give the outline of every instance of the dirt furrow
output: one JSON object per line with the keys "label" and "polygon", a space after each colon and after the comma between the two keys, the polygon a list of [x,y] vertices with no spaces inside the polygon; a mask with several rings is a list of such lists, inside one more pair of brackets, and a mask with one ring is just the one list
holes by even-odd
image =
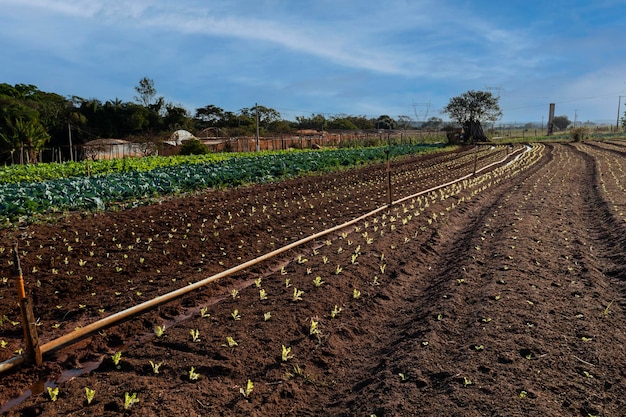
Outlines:
{"label": "dirt furrow", "polygon": [[[567,147],[554,145],[552,158],[542,166],[480,198],[473,215],[468,211],[439,229],[433,252],[438,255],[428,260],[427,265],[437,265],[431,273],[423,270],[419,281],[431,283],[428,287],[417,288],[415,305],[405,308],[414,312],[396,331],[394,340],[380,354],[384,357],[374,369],[382,380],[363,396],[368,397],[387,389],[386,402],[377,415],[410,415],[445,409],[448,415],[468,416],[473,415],[618,415],[625,407],[622,363],[626,358],[620,348],[626,340],[623,330],[624,317],[622,306],[613,301],[623,300],[623,294],[612,278],[603,272],[607,242],[621,235],[605,227],[600,235],[595,231],[605,211],[597,195],[590,202],[587,196],[593,196],[593,162]],[[408,378],[401,383],[398,373],[402,373]]]}

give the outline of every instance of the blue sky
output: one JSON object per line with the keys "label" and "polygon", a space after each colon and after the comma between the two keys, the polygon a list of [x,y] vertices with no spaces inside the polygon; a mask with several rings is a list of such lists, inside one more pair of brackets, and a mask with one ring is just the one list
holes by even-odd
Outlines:
{"label": "blue sky", "polygon": [[34,84],[41,90],[102,100],[133,100],[137,83],[143,76],[154,80],[158,95],[191,111],[211,103],[231,112],[258,104],[276,109],[287,119],[321,113],[332,115],[406,115],[418,120],[432,116],[447,118],[439,112],[451,98],[466,91],[493,88],[503,110],[503,122],[547,121],[548,103],[556,102],[556,115],[567,115],[570,119],[615,122],[619,95],[626,96],[626,0],[521,0],[310,0],[0,0],[0,82]]}

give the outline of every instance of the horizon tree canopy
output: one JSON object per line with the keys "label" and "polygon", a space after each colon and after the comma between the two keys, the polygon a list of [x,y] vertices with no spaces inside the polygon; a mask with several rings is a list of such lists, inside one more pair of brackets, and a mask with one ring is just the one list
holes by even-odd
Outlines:
{"label": "horizon tree canopy", "polygon": [[471,143],[487,139],[482,128],[481,122],[494,122],[502,117],[502,112],[498,104],[499,98],[493,96],[491,92],[485,91],[480,91],[470,90],[457,97],[451,98],[449,103],[441,112],[448,114],[450,118],[458,123],[463,127],[464,133],[463,141]]}

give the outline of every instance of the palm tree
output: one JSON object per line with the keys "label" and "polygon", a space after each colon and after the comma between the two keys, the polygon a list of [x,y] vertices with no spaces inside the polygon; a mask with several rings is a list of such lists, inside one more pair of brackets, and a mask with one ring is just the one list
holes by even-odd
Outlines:
{"label": "palm tree", "polygon": [[[38,162],[38,153],[46,144],[50,140],[50,136],[46,130],[37,119],[31,119],[27,121],[21,118],[17,118],[12,124],[10,120],[7,120],[7,125],[12,132],[11,139],[12,145],[19,145],[26,149],[27,155],[27,162],[34,163]],[[21,156],[21,163],[23,157],[23,153]]]}

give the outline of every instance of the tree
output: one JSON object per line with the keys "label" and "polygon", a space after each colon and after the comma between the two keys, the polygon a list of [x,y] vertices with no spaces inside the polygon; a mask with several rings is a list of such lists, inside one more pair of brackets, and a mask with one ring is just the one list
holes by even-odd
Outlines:
{"label": "tree", "polygon": [[10,132],[4,139],[23,146],[28,156],[28,162],[34,163],[38,162],[38,153],[46,144],[50,140],[50,136],[45,129],[37,119],[25,120],[21,118],[18,118],[13,121],[6,119],[9,132]]}
{"label": "tree", "polygon": [[219,127],[219,123],[222,123],[224,118],[224,110],[221,108],[214,105],[208,105],[201,108],[197,108],[195,112],[195,118],[199,128],[203,129],[207,127],[212,127],[216,126]]}
{"label": "tree", "polygon": [[395,120],[389,116],[387,115],[380,115],[376,120],[376,125],[377,129],[382,129],[391,130],[396,128],[397,124]]}
{"label": "tree", "polygon": [[567,116],[563,115],[561,116],[555,116],[553,119],[553,126],[560,130],[565,130],[571,123]]}
{"label": "tree", "polygon": [[444,125],[443,121],[441,118],[437,117],[431,117],[421,125],[421,129],[428,130],[438,131],[442,129]]}
{"label": "tree", "polygon": [[402,129],[408,129],[411,125],[412,121],[411,117],[410,117],[406,115],[399,115],[397,119],[398,126]]}
{"label": "tree", "polygon": [[330,129],[343,130],[357,130],[357,126],[350,120],[348,118],[342,117],[333,117],[328,123],[328,128]]}
{"label": "tree", "polygon": [[153,80],[146,77],[144,77],[139,81],[139,85],[135,87],[135,90],[139,95],[134,97],[136,101],[146,107],[148,107],[153,103],[156,96],[156,91]]}
{"label": "tree", "polygon": [[442,113],[447,113],[449,117],[461,125],[464,131],[463,136],[463,142],[473,143],[478,141],[487,140],[482,127],[482,122],[495,122],[503,115],[498,103],[499,98],[493,96],[491,92],[470,90],[459,96],[451,98],[448,104],[442,111]]}

